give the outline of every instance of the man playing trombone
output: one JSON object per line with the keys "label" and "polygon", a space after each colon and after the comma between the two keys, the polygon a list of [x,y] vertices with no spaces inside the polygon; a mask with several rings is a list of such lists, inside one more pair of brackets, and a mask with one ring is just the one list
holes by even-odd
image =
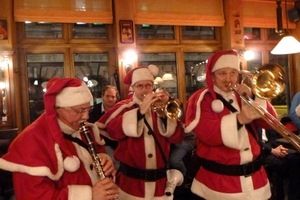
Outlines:
{"label": "man playing trombone", "polygon": [[271,195],[269,182],[260,158],[260,146],[258,142],[258,135],[256,127],[271,128],[270,125],[263,120],[257,110],[242,101],[240,93],[256,100],[253,104],[261,106],[267,110],[272,116],[277,117],[276,112],[269,101],[256,97],[248,86],[244,84],[239,84],[240,63],[237,52],[233,50],[218,51],[210,57],[206,66],[206,81],[207,87],[195,92],[189,99],[187,105],[185,125],[185,132],[194,132],[198,140],[196,153],[201,161],[201,165],[193,182],[191,188],[192,192],[206,199],[226,199],[230,200],[237,199],[268,199]]}

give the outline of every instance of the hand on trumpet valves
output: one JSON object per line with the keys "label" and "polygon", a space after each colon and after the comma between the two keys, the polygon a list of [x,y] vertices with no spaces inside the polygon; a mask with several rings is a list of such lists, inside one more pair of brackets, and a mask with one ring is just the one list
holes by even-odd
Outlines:
{"label": "hand on trumpet valves", "polygon": [[142,103],[140,105],[140,113],[142,114],[146,114],[147,112],[150,108],[152,103],[158,100],[158,98],[155,93],[147,93],[149,94],[144,94],[144,98]]}
{"label": "hand on trumpet valves", "polygon": [[117,199],[119,195],[119,190],[118,186],[114,183],[113,179],[107,177],[99,181],[93,186],[92,190],[93,200],[112,199]]}

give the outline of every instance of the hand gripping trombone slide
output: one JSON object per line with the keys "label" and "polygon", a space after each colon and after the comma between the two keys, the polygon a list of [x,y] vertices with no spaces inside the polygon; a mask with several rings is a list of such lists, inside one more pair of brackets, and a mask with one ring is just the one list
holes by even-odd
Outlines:
{"label": "hand gripping trombone slide", "polygon": [[[285,77],[285,73],[283,69],[280,65],[276,64],[265,64],[259,68],[255,74],[250,74],[245,71],[240,72],[247,77],[245,78],[249,78],[252,83],[251,88],[253,93],[257,96],[263,99],[274,98],[283,91],[285,84],[284,85]],[[265,109],[262,106],[254,104],[254,100],[247,96],[248,95],[238,93],[234,87],[230,89],[232,89],[235,93],[239,95],[242,100],[256,110],[265,121],[284,138],[292,145],[293,145],[296,150],[300,152],[300,138],[288,129]]]}

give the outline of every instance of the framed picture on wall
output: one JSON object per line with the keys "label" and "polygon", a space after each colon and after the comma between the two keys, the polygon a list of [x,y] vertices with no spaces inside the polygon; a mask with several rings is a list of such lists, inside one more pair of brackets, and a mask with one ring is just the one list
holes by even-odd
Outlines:
{"label": "framed picture on wall", "polygon": [[130,20],[120,20],[119,24],[120,26],[120,42],[123,43],[133,43],[134,41],[133,26],[133,22]]}
{"label": "framed picture on wall", "polygon": [[7,20],[4,19],[0,19],[0,40],[6,40],[8,39],[7,24]]}

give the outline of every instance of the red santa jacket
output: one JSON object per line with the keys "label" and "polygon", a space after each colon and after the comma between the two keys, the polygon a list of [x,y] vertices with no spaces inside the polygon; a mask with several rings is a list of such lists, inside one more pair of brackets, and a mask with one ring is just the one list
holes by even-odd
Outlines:
{"label": "red santa jacket", "polygon": [[[26,128],[12,143],[9,148],[8,153],[3,156],[0,160],[0,168],[14,172],[13,174],[14,190],[17,200],[37,199],[50,200],[56,199],[83,200],[92,200],[91,186],[99,180],[97,173],[90,168],[92,162],[91,157],[87,150],[79,145],[68,140],[63,141],[73,156],[75,162],[68,162],[67,154],[56,142],[53,137],[49,132],[49,128],[46,122],[44,113],[33,123]],[[94,126],[93,130],[95,135],[91,134],[100,144],[98,128]],[[80,138],[85,141],[85,138],[78,132],[73,131],[72,136]],[[98,151],[105,152],[104,146],[97,145]],[[64,140],[62,131],[61,133],[61,140]],[[78,164],[78,169],[74,168]],[[72,134],[67,131],[67,134]],[[66,170],[66,168],[71,170]]]}
{"label": "red santa jacket", "polygon": [[[271,128],[264,120],[260,119],[254,121],[251,126],[257,136],[253,136],[244,126],[238,130],[236,117],[237,113],[233,113],[218,100],[214,99],[207,88],[195,92],[190,98],[187,105],[186,114],[186,123],[185,132],[193,131],[196,135],[199,143],[196,152],[198,156],[210,160],[226,165],[239,165],[251,162],[259,156],[260,152],[260,145],[257,143],[258,135],[255,127]],[[270,194],[269,186],[266,174],[263,168],[248,177],[240,176],[231,176],[214,173],[200,167],[198,172],[192,185],[192,191],[198,195],[208,199],[267,199]],[[277,116],[276,112],[268,101],[256,98],[257,103],[258,102],[274,116]],[[239,111],[241,107],[241,99],[233,94],[232,99],[234,99],[233,106]],[[216,105],[220,105],[221,108],[216,108]],[[218,112],[213,111],[218,109]]]}
{"label": "red santa jacket", "polygon": [[[135,168],[144,169],[158,169],[164,167],[165,163],[152,135],[148,134],[148,131],[143,119],[138,121],[137,113],[139,108],[138,104],[141,103],[134,95],[133,98],[124,100],[118,103],[110,110],[103,115],[96,124],[101,129],[105,131],[111,138],[119,141],[119,144],[114,153],[115,158],[119,161]],[[182,141],[184,135],[183,128],[179,120],[167,119],[167,126],[165,127],[161,119],[153,112],[149,112],[144,116],[153,130],[167,158],[169,157],[170,145],[172,143],[178,143]],[[123,192],[127,193],[126,199],[134,199],[134,197],[146,198],[145,194],[150,195],[149,198],[164,196],[164,191],[166,183],[166,178],[163,178],[156,181],[154,186],[152,182],[146,182],[143,180],[131,178],[120,173],[117,177],[117,183]]]}

